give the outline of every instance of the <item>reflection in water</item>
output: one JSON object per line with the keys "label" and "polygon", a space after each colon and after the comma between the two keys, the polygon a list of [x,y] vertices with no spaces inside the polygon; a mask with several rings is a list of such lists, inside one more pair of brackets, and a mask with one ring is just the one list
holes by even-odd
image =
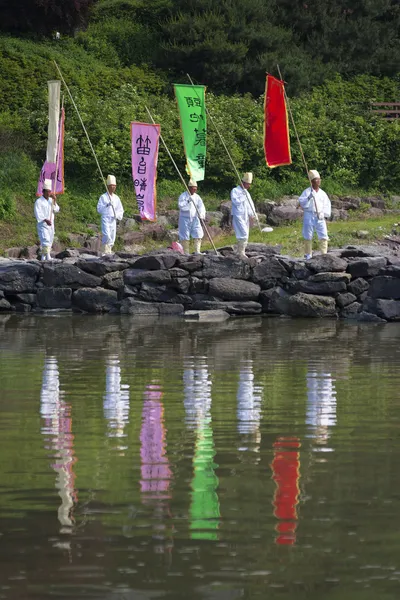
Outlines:
{"label": "reflection in water", "polygon": [[184,369],[184,398],[186,413],[186,420],[189,428],[196,428],[196,437],[195,450],[193,458],[193,477],[191,485],[192,489],[190,511],[190,527],[192,539],[201,539],[214,540],[218,539],[218,533],[220,514],[219,501],[217,491],[219,482],[214,470],[218,465],[213,462],[215,454],[211,414],[211,404],[212,400],[211,391],[212,383],[210,379],[207,365],[204,357],[198,357]]}
{"label": "reflection in water", "polygon": [[[253,361],[248,359],[242,363],[240,368],[238,392],[237,393],[237,407],[238,431],[241,435],[241,445],[238,450],[242,451],[248,450],[258,453],[259,451],[261,437],[260,430],[261,409],[263,386],[254,384]],[[258,463],[259,457],[256,458]]]}
{"label": "reflection in water", "polygon": [[274,444],[274,457],[271,465],[272,471],[272,477],[276,484],[276,488],[273,502],[274,508],[274,515],[279,521],[276,527],[278,535],[275,540],[277,544],[284,545],[292,545],[296,542],[297,512],[296,507],[298,503],[299,491],[300,469],[300,454],[298,450],[301,446],[299,438],[295,437],[278,437]]}
{"label": "reflection in water", "polygon": [[165,541],[168,535],[172,537],[172,533],[167,531],[167,526],[163,521],[171,516],[168,501],[171,497],[170,486],[172,475],[166,451],[166,431],[164,423],[164,407],[161,400],[163,395],[161,386],[154,382],[147,386],[144,395],[142,422],[140,437],[141,445],[141,478],[140,485],[143,503],[154,507],[154,522],[155,538],[161,542],[155,547],[155,551],[161,553],[172,548],[172,540]]}
{"label": "reflection in water", "polygon": [[63,393],[60,389],[58,364],[56,357],[47,357],[45,361],[42,380],[40,412],[45,424],[42,428],[42,432],[48,442],[47,448],[53,451],[56,461],[50,465],[57,472],[56,486],[61,500],[61,504],[58,510],[58,519],[61,525],[60,533],[71,533],[74,522],[72,510],[77,500],[77,495],[75,489],[75,475],[73,471],[73,466],[76,461],[74,450],[74,437],[72,433],[72,427],[71,406],[63,400]]}
{"label": "reflection in water", "polygon": [[[118,356],[109,356],[106,360],[106,393],[104,397],[103,407],[105,417],[108,423],[108,437],[113,438],[119,438],[124,437],[124,429],[129,420],[129,410],[130,406],[129,391],[129,385],[121,385],[121,373],[120,362]],[[118,446],[120,450],[126,449],[126,446]]]}
{"label": "reflection in water", "polygon": [[333,380],[330,373],[322,372],[324,371],[309,370],[307,374],[307,405],[306,424],[311,427],[312,435],[319,446],[319,451],[332,451],[332,448],[325,446],[329,438],[329,428],[336,425],[336,392]]}

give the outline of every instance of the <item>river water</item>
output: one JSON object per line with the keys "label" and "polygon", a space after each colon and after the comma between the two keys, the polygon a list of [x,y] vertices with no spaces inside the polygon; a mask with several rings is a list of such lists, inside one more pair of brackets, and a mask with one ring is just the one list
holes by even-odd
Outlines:
{"label": "river water", "polygon": [[0,324],[0,599],[42,599],[53,598],[225,600],[262,598],[308,600],[382,600],[398,598],[400,586],[399,516],[400,502],[400,408],[400,325],[350,324],[331,320],[237,319],[212,324],[92,316],[2,316]]}

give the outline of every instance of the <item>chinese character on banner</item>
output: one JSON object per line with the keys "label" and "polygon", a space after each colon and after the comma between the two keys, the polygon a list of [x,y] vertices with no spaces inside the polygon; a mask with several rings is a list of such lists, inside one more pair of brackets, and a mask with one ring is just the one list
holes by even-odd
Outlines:
{"label": "chinese character on banner", "polygon": [[183,138],[184,149],[186,157],[186,170],[189,175],[198,182],[204,180],[205,174],[206,148],[206,140],[207,130],[205,100],[205,87],[198,85],[183,85],[174,85],[175,94],[178,106]]}
{"label": "chinese character on banner", "polygon": [[159,125],[136,122],[131,122],[131,129],[132,155],[132,174],[140,216],[143,220],[156,221],[156,186],[157,168],[160,127]]}

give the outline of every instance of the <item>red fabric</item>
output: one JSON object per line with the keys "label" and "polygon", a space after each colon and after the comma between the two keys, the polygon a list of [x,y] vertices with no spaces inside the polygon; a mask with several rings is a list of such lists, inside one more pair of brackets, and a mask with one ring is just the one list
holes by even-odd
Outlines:
{"label": "red fabric", "polygon": [[294,544],[296,539],[297,514],[296,507],[298,503],[300,470],[300,455],[298,451],[300,447],[300,440],[295,437],[280,437],[274,444],[274,458],[271,465],[273,474],[272,476],[277,486],[273,502],[275,508],[274,515],[279,521],[277,525],[277,530],[280,534],[276,539],[276,543],[290,545]]}
{"label": "red fabric", "polygon": [[265,116],[264,125],[264,145],[266,164],[271,168],[291,164],[291,158],[288,120],[284,89],[284,83],[268,74],[266,81],[264,112]]}

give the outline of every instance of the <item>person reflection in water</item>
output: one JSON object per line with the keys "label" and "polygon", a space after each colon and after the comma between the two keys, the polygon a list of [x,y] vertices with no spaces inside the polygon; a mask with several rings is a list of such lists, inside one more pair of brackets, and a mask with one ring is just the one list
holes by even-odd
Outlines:
{"label": "person reflection in water", "polygon": [[255,462],[259,462],[259,452],[261,437],[260,431],[261,409],[263,391],[263,387],[254,383],[253,363],[251,359],[242,362],[239,375],[239,383],[237,395],[237,407],[238,431],[241,436],[242,443],[239,447],[239,451],[249,451],[255,453],[254,458]]}
{"label": "person reflection in water", "polygon": [[336,392],[333,378],[330,373],[325,372],[324,370],[310,369],[307,374],[307,405],[306,424],[310,427],[311,435],[314,439],[319,451],[328,452],[334,450],[327,445],[330,434],[330,428],[336,425]]}
{"label": "person reflection in water", "polygon": [[145,387],[140,439],[141,445],[140,453],[141,457],[141,476],[140,487],[143,504],[154,507],[153,520],[156,524],[154,526],[154,538],[158,541],[154,548],[156,553],[163,553],[172,549],[172,530],[165,524],[166,519],[170,519],[169,501],[171,497],[170,490],[172,475],[166,451],[166,431],[164,421],[164,407],[162,401],[163,392],[161,386],[155,381]]}
{"label": "person reflection in water", "polygon": [[193,471],[191,501],[189,512],[191,539],[217,540],[220,521],[220,512],[219,499],[217,493],[219,482],[214,470],[219,466],[214,462],[215,450],[214,446],[211,413],[212,398],[211,393],[212,384],[205,358],[201,357],[191,358],[186,364],[183,377],[184,383],[184,401],[186,416],[186,422],[189,429],[196,431],[196,439],[193,460]]}
{"label": "person reflection in water", "polygon": [[[74,524],[73,511],[74,506],[77,502],[77,494],[75,488],[75,475],[73,471],[73,466],[77,460],[74,451],[74,436],[72,432],[72,414],[71,405],[65,402],[63,393],[60,389],[58,364],[56,358],[51,356],[45,359],[42,381],[40,409],[43,425],[41,431],[46,440],[46,448],[50,450],[55,461],[50,464],[57,474],[56,485],[61,500],[61,504],[58,510],[58,519],[61,525],[60,532],[64,534],[72,533]],[[56,544],[60,547],[70,549],[70,542]]]}
{"label": "person reflection in water", "polygon": [[[125,438],[124,429],[129,420],[130,399],[129,392],[129,385],[121,384],[121,373],[120,362],[118,356],[112,355],[107,358],[106,363],[106,392],[103,403],[104,415],[108,423],[108,438]],[[127,446],[121,444],[117,446],[117,450],[126,450]]]}

